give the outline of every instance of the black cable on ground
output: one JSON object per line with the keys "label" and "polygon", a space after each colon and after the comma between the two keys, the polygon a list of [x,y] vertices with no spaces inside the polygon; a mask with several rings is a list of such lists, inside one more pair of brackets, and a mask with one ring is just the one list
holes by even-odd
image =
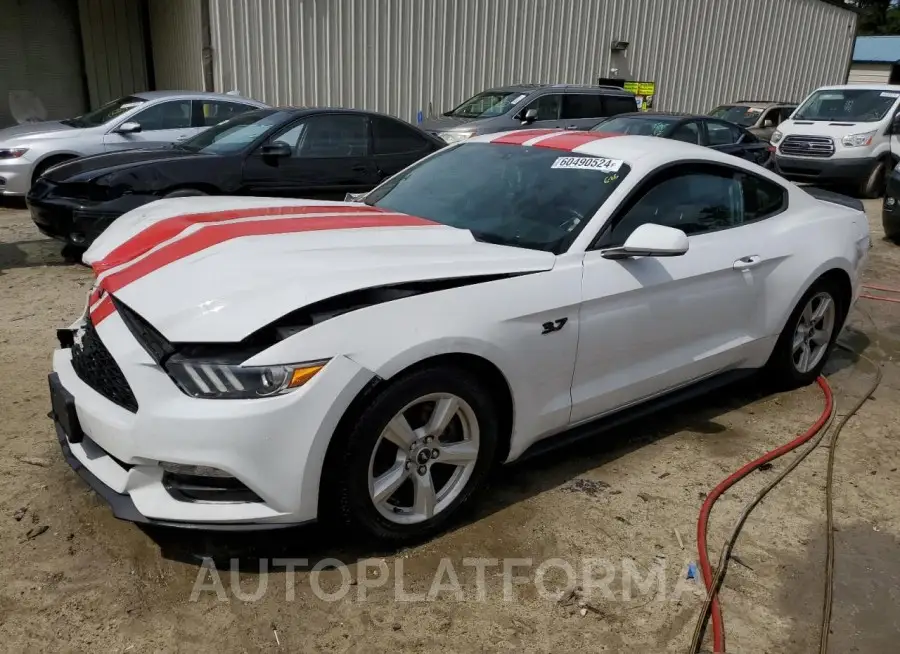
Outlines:
{"label": "black cable on ground", "polygon": [[857,353],[847,346],[839,344],[838,347],[854,354],[867,362],[875,371],[875,376],[872,384],[866,394],[861,397],[847,414],[843,416],[831,436],[827,469],[826,492],[826,569],[825,590],[820,637],[819,654],[827,654],[833,599],[834,571],[834,536],[833,513],[833,476],[836,446],[840,433],[849,420],[873,394],[881,382],[883,375],[882,369],[880,365],[865,355]]}

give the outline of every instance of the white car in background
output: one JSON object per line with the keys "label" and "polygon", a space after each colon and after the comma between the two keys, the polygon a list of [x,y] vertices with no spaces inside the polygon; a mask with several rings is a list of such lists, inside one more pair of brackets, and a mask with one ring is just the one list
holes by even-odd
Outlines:
{"label": "white car in background", "polygon": [[68,460],[123,519],[215,529],[260,529],[337,518],[361,535],[397,543],[436,534],[477,494],[494,466],[582,433],[576,426],[599,425],[761,369],[789,387],[816,379],[860,289],[860,272],[870,247],[867,217],[857,209],[822,200],[756,165],[703,147],[650,137],[553,130],[524,130],[478,137],[436,152],[383,183],[358,203],[223,197],[161,200],[135,210],[114,223],[84,255],[99,276],[81,319],[61,333],[50,382],[58,438]]}
{"label": "white car in background", "polygon": [[268,107],[264,103],[234,95],[189,91],[152,91],[122,97],[82,116],[56,121],[30,122],[0,130],[0,195],[24,197],[40,175],[54,165],[73,158],[125,149],[162,147],[190,137],[222,121],[250,110]]}

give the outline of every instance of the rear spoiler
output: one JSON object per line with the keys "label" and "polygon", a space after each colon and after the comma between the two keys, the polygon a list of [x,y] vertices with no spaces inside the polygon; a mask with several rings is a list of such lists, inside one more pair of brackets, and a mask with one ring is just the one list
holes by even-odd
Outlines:
{"label": "rear spoiler", "polygon": [[847,207],[862,212],[866,211],[861,200],[845,195],[813,186],[802,186],[803,190],[819,200]]}

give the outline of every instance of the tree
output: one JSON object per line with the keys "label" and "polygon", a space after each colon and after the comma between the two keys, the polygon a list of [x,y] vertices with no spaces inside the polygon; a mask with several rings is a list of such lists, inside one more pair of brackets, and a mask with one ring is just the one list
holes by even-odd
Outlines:
{"label": "tree", "polygon": [[845,0],[845,4],[851,5],[860,11],[858,26],[858,35],[888,35],[893,34],[900,35],[900,3],[896,0]]}

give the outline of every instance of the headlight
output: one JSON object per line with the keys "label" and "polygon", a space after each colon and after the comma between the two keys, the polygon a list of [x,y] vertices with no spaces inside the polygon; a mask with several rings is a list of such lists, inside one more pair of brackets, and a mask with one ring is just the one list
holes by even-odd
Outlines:
{"label": "headlight", "polygon": [[18,158],[24,155],[28,150],[28,148],[10,148],[4,149],[0,148],[0,160],[7,159],[13,159]]}
{"label": "headlight", "polygon": [[870,132],[855,134],[845,136],[840,140],[845,147],[860,147],[869,145],[871,143],[872,139],[876,132],[871,130]]}
{"label": "headlight", "polygon": [[442,132],[437,135],[448,144],[454,144],[468,139],[473,136],[473,132]]}
{"label": "headlight", "polygon": [[324,368],[328,361],[321,361],[299,364],[268,366],[244,366],[212,360],[208,361],[184,358],[174,355],[166,361],[165,366],[168,372],[182,391],[193,397],[208,399],[249,399],[282,395],[303,386]]}
{"label": "headlight", "polygon": [[783,137],[783,134],[779,131],[776,130],[772,135],[770,141],[771,144],[775,145],[780,142]]}

